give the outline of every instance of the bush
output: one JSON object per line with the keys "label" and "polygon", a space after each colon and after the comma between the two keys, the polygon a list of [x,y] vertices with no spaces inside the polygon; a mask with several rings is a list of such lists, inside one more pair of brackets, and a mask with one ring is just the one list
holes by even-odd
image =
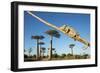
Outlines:
{"label": "bush", "polygon": [[54,59],[55,58],[58,58],[60,56],[57,54],[53,54]]}
{"label": "bush", "polygon": [[36,55],[33,55],[33,58],[36,58]]}
{"label": "bush", "polygon": [[61,57],[62,58],[66,57],[66,54],[62,54]]}
{"label": "bush", "polygon": [[66,55],[68,56],[73,56],[73,55],[69,53],[69,54]]}
{"label": "bush", "polygon": [[88,54],[84,54],[83,57],[85,59],[86,59],[90,56]]}

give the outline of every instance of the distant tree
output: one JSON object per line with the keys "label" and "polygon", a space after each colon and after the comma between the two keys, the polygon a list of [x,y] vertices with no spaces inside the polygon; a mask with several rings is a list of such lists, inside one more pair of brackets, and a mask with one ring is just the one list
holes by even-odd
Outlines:
{"label": "distant tree", "polygon": [[55,55],[56,51],[56,49],[54,52]]}
{"label": "distant tree", "polygon": [[70,43],[69,48],[71,48],[71,53],[73,56],[73,48],[75,45],[76,44],[71,44]]}
{"label": "distant tree", "polygon": [[81,56],[79,55],[75,55],[75,59],[80,59]]}
{"label": "distant tree", "polygon": [[84,54],[83,57],[85,59],[86,59],[90,56],[88,54]]}
{"label": "distant tree", "polygon": [[44,55],[46,48],[42,47],[41,49],[43,54],[42,56],[44,57]]}
{"label": "distant tree", "polygon": [[62,58],[66,57],[66,54],[62,54],[61,56]]}
{"label": "distant tree", "polygon": [[54,48],[52,48],[52,52],[54,53],[51,54],[55,54],[56,53],[56,49]]}
{"label": "distant tree", "polygon": [[32,48],[30,48],[28,52],[29,52],[29,58],[31,56]]}
{"label": "distant tree", "polygon": [[34,53],[33,58],[36,58],[36,55]]}
{"label": "distant tree", "polygon": [[40,36],[36,35],[31,37],[32,39],[36,39],[37,41],[37,61],[39,58],[39,40],[43,39],[44,37],[45,36]]}
{"label": "distant tree", "polygon": [[45,44],[44,42],[39,42],[40,47],[39,52],[39,56],[41,59],[42,47],[41,46]]}
{"label": "distant tree", "polygon": [[72,54],[68,53],[67,56],[72,56]]}
{"label": "distant tree", "polygon": [[59,56],[56,52],[54,55],[55,58],[58,58]]}

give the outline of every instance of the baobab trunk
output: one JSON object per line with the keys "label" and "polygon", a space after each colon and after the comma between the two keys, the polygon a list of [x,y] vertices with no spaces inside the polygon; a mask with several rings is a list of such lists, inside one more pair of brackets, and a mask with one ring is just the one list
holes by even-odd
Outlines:
{"label": "baobab trunk", "polygon": [[71,48],[71,53],[73,57],[73,48]]}
{"label": "baobab trunk", "polygon": [[41,46],[40,44],[39,51],[39,57],[41,60]]}
{"label": "baobab trunk", "polygon": [[75,55],[73,53],[73,48],[71,48],[71,50],[72,58],[75,59]]}
{"label": "baobab trunk", "polygon": [[43,51],[42,55],[44,59],[44,50],[41,50]]}
{"label": "baobab trunk", "polygon": [[50,47],[49,56],[49,60],[51,60],[52,56],[52,41],[53,37],[51,35],[50,38]]}
{"label": "baobab trunk", "polygon": [[39,40],[37,40],[37,55],[36,59],[39,60]]}

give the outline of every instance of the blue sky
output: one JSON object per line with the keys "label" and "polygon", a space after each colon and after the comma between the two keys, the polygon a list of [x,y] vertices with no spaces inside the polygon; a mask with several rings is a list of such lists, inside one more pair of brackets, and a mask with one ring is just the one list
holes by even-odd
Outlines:
{"label": "blue sky", "polygon": [[[55,25],[59,27],[63,26],[64,25],[68,25],[74,28],[80,35],[80,36],[88,41],[90,41],[90,15],[88,14],[70,13],[66,13],[50,12],[38,12],[34,11],[33,13],[43,19],[50,23]],[[53,29],[53,28],[50,27],[46,25],[30,15],[25,11],[24,12],[24,49],[29,50],[27,49],[32,48],[33,50],[31,54],[36,54],[36,40],[32,39],[31,38],[32,35],[42,35],[46,38],[40,41],[46,42],[44,43],[46,44],[42,46],[45,47],[47,51],[47,47],[48,49],[50,44],[50,39],[48,35],[44,33],[46,32],[45,31]],[[85,45],[77,41],[75,41],[71,38],[61,32],[58,32],[62,35],[61,36],[59,39],[54,37],[53,42],[53,48],[56,48],[57,53],[59,54],[66,53],[64,54],[70,53],[71,49],[70,51],[69,44],[73,44],[71,43],[75,44],[75,47],[73,48],[74,50],[74,54],[83,54],[83,52],[90,54],[90,48],[86,49],[88,50],[83,51],[82,48]],[[48,52],[44,53],[47,54],[47,53]]]}

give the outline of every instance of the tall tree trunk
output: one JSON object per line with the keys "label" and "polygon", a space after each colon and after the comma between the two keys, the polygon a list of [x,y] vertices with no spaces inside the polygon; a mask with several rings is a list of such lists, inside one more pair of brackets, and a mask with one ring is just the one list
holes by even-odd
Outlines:
{"label": "tall tree trunk", "polygon": [[43,59],[44,57],[44,49],[43,51]]}
{"label": "tall tree trunk", "polygon": [[41,51],[42,53],[41,49],[41,45],[40,43],[39,54],[40,59],[41,57]]}
{"label": "tall tree trunk", "polygon": [[49,60],[51,60],[52,56],[52,43],[53,37],[51,35],[50,40],[50,49],[49,56]]}
{"label": "tall tree trunk", "polygon": [[71,48],[71,53],[73,57],[73,48]]}
{"label": "tall tree trunk", "polygon": [[37,38],[37,57],[36,57],[38,61],[39,59],[39,40]]}
{"label": "tall tree trunk", "polygon": [[43,51],[43,55],[42,55],[44,59],[44,49]]}
{"label": "tall tree trunk", "polygon": [[30,58],[30,54],[29,52],[29,56]]}

